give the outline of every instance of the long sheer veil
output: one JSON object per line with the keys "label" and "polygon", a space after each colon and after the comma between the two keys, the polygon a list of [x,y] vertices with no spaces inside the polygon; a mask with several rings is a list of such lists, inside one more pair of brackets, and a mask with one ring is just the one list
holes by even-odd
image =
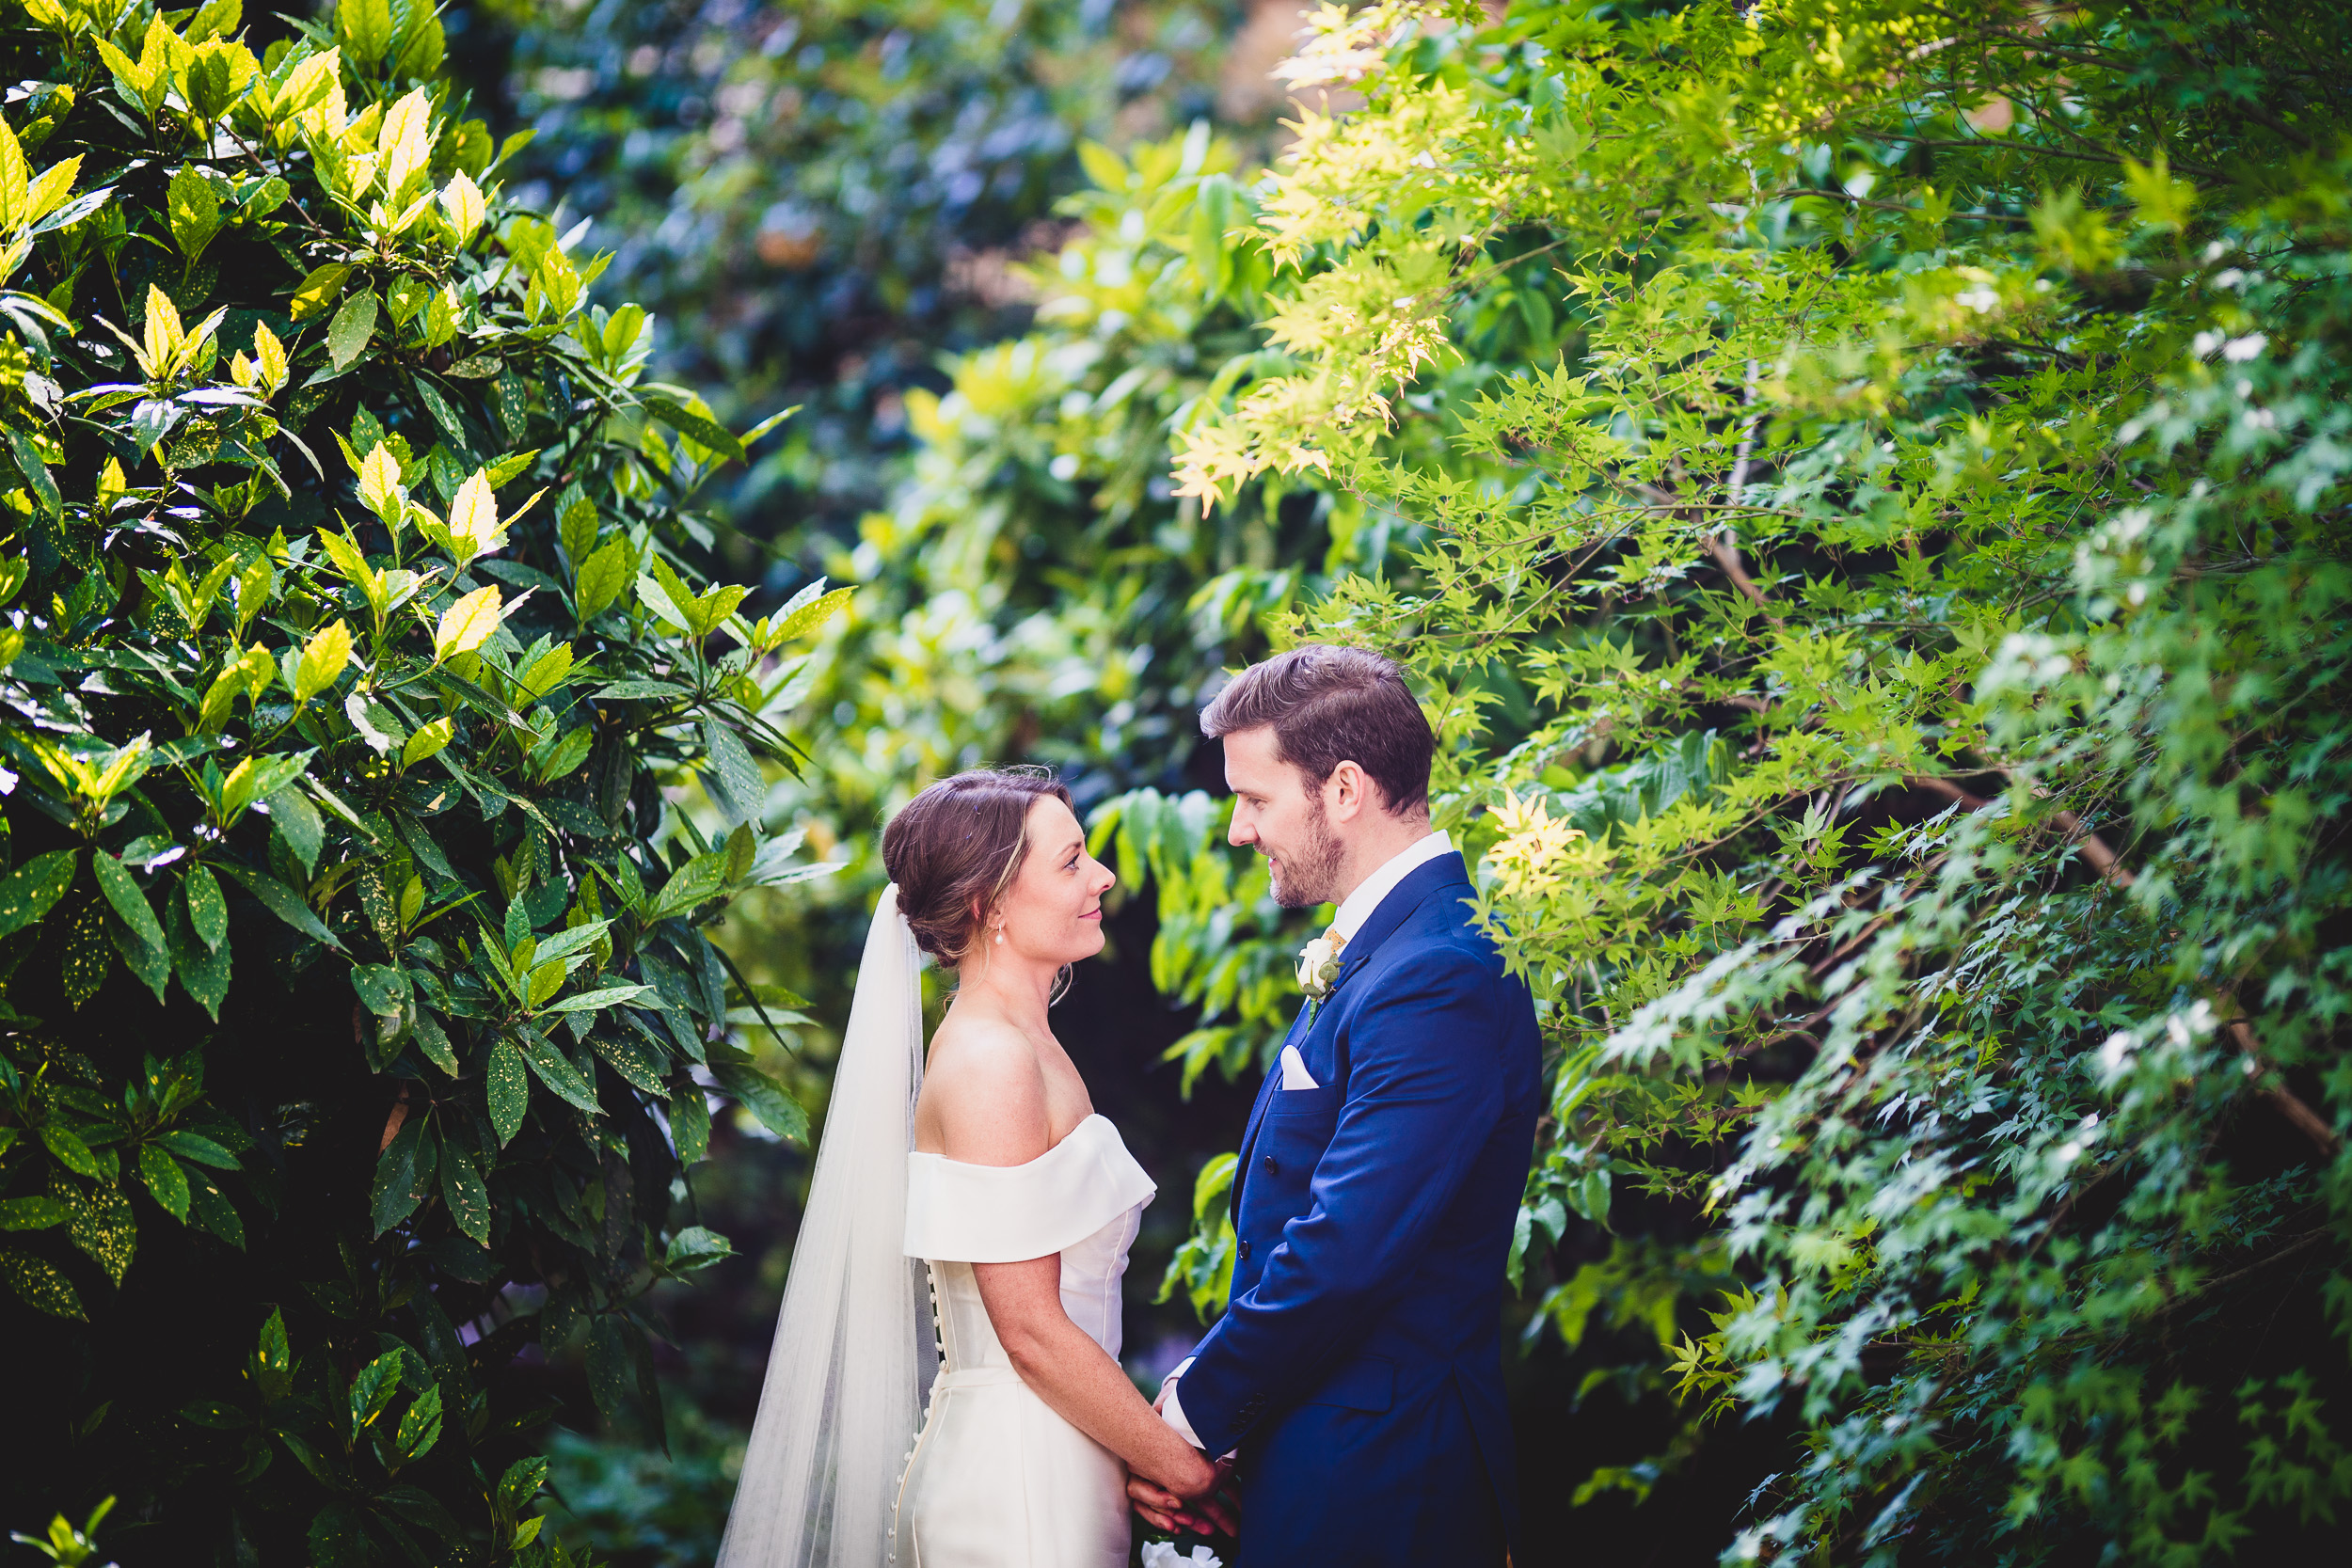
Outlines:
{"label": "long sheer veil", "polygon": [[754,1429],[718,1560],[720,1568],[879,1568],[886,1560],[895,1495],[937,1366],[924,1263],[902,1255],[913,1111],[923,1062],[919,958],[894,884],[882,893],[870,927]]}

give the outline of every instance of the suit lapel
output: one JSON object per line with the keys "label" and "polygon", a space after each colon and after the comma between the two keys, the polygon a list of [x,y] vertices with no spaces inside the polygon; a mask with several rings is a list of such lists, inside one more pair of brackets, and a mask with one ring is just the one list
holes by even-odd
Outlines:
{"label": "suit lapel", "polygon": [[[1233,1180],[1229,1192],[1229,1204],[1232,1214],[1238,1220],[1242,1190],[1248,1176],[1255,1142],[1275,1094],[1279,1093],[1281,1070],[1279,1046],[1276,1059],[1269,1067],[1247,1125]],[[1311,1009],[1303,1002],[1281,1045],[1288,1046],[1298,1037]]]}
{"label": "suit lapel", "polygon": [[[1429,894],[1451,883],[1467,883],[1463,859],[1457,851],[1438,856],[1413,870],[1385,896],[1345,947],[1343,966],[1327,1002],[1359,971]],[[1275,1095],[1280,1092],[1279,1048],[1269,1069],[1248,1122],[1229,1198],[1230,1211],[1237,1223],[1243,1190],[1250,1171],[1255,1144]],[[1284,1047],[1298,1041],[1317,1008],[1303,1001],[1282,1043]]]}

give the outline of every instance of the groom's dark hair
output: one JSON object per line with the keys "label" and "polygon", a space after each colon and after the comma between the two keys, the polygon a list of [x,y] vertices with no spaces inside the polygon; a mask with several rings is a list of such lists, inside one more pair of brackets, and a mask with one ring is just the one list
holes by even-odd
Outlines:
{"label": "groom's dark hair", "polygon": [[1400,816],[1425,807],[1434,741],[1430,726],[1393,661],[1365,649],[1309,643],[1245,669],[1204,707],[1200,718],[1203,734],[1214,738],[1269,725],[1274,731],[1278,759],[1300,770],[1311,789],[1319,789],[1343,761],[1355,761],[1379,788],[1385,811]]}

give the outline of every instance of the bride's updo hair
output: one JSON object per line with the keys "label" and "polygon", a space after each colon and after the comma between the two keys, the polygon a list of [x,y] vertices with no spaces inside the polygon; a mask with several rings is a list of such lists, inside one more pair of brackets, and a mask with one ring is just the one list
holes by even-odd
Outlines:
{"label": "bride's updo hair", "polygon": [[923,790],[891,819],[882,835],[882,859],[887,875],[899,888],[899,906],[920,947],[945,966],[961,962],[1015,877],[1027,851],[1026,816],[1038,799],[1051,796],[1074,808],[1070,793],[1047,768],[1031,767],[980,768],[954,775]]}

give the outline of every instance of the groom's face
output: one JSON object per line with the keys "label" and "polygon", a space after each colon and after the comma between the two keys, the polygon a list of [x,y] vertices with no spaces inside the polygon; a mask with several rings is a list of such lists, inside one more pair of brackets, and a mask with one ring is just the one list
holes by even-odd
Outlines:
{"label": "groom's face", "polygon": [[1311,908],[1334,899],[1345,848],[1333,832],[1322,791],[1311,787],[1298,768],[1279,758],[1276,734],[1270,725],[1228,734],[1223,740],[1226,780],[1236,799],[1228,841],[1237,846],[1254,846],[1267,857],[1274,896],[1282,908]]}

